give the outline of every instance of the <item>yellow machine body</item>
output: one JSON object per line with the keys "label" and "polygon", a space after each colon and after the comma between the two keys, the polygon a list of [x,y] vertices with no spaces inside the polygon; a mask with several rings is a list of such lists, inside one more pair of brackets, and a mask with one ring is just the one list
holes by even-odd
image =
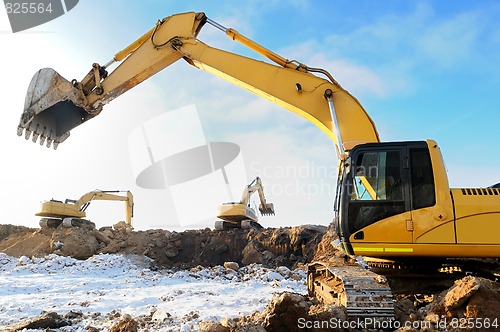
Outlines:
{"label": "yellow machine body", "polygon": [[242,203],[236,202],[231,202],[222,204],[217,207],[217,218],[231,222],[240,222],[246,220],[250,220],[254,222],[258,222],[258,217],[255,211],[250,207]]}
{"label": "yellow machine body", "polygon": [[40,217],[63,218],[68,217],[83,218],[87,217],[85,211],[80,211],[78,206],[74,204],[62,203],[64,202],[53,200],[43,201],[40,206],[40,210],[35,215]]}

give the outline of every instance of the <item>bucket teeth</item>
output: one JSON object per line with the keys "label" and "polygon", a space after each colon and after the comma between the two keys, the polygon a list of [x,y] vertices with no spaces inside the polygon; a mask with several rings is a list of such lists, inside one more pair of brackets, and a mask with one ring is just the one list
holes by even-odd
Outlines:
{"label": "bucket teeth", "polygon": [[[55,151],[60,142],[56,141],[55,135],[54,135],[51,130],[49,134],[47,128],[42,131],[36,128],[36,130],[32,130],[25,128],[21,127],[17,127],[17,136],[23,136],[24,131],[24,138],[28,141],[31,137],[31,141],[35,144],[38,140],[41,146],[46,145],[49,149],[52,145]],[[68,135],[63,135],[63,140],[67,138]]]}
{"label": "bucket teeth", "polygon": [[260,210],[261,215],[266,216],[274,215],[275,214],[274,209],[274,207],[272,203],[268,203],[270,204],[264,204],[266,205],[261,204],[259,207],[259,212]]}

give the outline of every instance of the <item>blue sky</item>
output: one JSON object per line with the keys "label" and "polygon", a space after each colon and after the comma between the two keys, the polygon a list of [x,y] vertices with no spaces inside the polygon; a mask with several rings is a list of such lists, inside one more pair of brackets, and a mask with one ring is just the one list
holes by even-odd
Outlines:
{"label": "blue sky", "polygon": [[[276,204],[276,217],[261,219],[267,225],[328,224],[331,219],[336,159],[332,144],[324,134],[302,119],[206,73],[179,62],[107,105],[102,115],[75,130],[70,138],[55,151],[43,149],[15,136],[15,128],[22,111],[26,89],[33,74],[41,67],[52,67],[68,79],[83,77],[93,62],[105,63],[118,51],[153,26],[157,19],[179,12],[200,11],[225,26],[233,28],[286,58],[296,59],[310,66],[325,68],[348,90],[358,98],[375,122],[382,141],[434,139],[440,144],[452,186],[486,186],[500,182],[500,150],[498,146],[500,62],[500,4],[495,1],[309,1],[176,1],[97,1],[81,1],[72,11],[48,23],[21,33],[12,34],[5,12],[0,11],[0,41],[3,47],[4,78],[1,83],[4,115],[0,132],[5,158],[1,179],[5,189],[1,195],[3,213],[0,222],[36,225],[38,220],[33,216],[39,201],[50,198],[74,198],[92,189],[131,189],[136,197],[136,227],[178,227],[172,203],[164,192],[138,188],[130,167],[128,137],[138,125],[166,112],[190,105],[196,105],[205,135],[209,141],[229,141],[240,145],[249,180],[259,175],[270,190],[267,198]],[[207,25],[198,37],[204,42],[240,54],[260,58],[227,38],[215,29]],[[122,210],[96,203],[94,220],[105,224],[121,216]]]}

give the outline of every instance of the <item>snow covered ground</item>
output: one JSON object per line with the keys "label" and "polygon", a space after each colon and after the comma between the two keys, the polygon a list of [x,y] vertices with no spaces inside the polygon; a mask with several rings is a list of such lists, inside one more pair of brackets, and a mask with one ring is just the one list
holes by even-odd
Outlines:
{"label": "snow covered ground", "polygon": [[83,313],[82,320],[75,326],[61,328],[60,331],[84,331],[87,326],[107,329],[114,323],[112,318],[128,314],[134,317],[148,317],[148,321],[157,322],[157,331],[178,330],[187,331],[196,329],[199,322],[205,320],[219,321],[224,318],[233,318],[264,310],[275,292],[290,291],[306,294],[306,273],[300,270],[291,271],[287,268],[267,269],[257,265],[239,268],[236,273],[221,266],[210,268],[201,267],[180,271],[162,270],[154,271],[150,269],[150,262],[146,257],[103,254],[92,257],[84,261],[55,255],[32,259],[27,257],[15,258],[0,253],[0,327],[17,322],[22,319],[39,316],[42,311],[52,311],[62,315],[71,312]]}

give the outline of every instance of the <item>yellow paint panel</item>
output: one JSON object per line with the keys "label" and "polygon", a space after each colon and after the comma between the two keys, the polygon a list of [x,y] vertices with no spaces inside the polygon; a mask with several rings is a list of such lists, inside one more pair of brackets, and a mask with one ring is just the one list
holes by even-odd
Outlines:
{"label": "yellow paint panel", "polygon": [[412,244],[412,232],[407,230],[407,220],[411,220],[411,216],[409,212],[404,212],[404,213],[387,218],[376,222],[362,229],[364,236],[364,240],[353,239],[355,234],[351,235],[350,240],[353,246],[357,244],[363,246],[364,243],[405,243]]}
{"label": "yellow paint panel", "polygon": [[477,194],[464,194],[461,189],[453,189],[452,193],[455,201],[456,219],[457,239],[458,243],[475,244],[498,244],[500,231],[500,197],[497,195],[485,195],[482,190],[475,189],[474,192],[481,193],[481,195]]}
{"label": "yellow paint panel", "polygon": [[463,218],[457,220],[457,243],[478,244],[499,244],[500,224],[500,213],[490,213],[488,214],[484,214],[474,215]]}
{"label": "yellow paint panel", "polygon": [[[417,243],[455,243],[454,225],[453,221],[448,221],[429,230],[414,240]],[[414,221],[415,224],[418,221]],[[438,223],[435,220],[434,223]]]}

